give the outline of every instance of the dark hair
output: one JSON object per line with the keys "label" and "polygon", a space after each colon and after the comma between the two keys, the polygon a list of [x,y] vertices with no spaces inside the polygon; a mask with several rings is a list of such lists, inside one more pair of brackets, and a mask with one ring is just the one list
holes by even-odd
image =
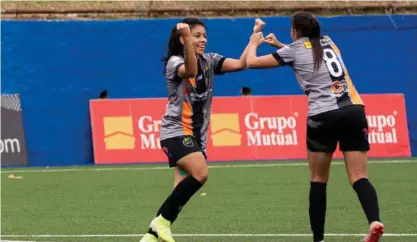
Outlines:
{"label": "dark hair", "polygon": [[251,89],[249,87],[243,86],[241,89],[241,91],[242,95],[246,96],[247,95],[251,95]]}
{"label": "dark hair", "polygon": [[323,51],[322,47],[320,43],[321,34],[319,22],[317,20],[311,13],[307,12],[299,12],[293,16],[292,21],[292,26],[294,30],[296,30],[300,37],[308,37],[312,46],[314,62],[314,70],[318,70],[322,62],[323,58]]}
{"label": "dark hair", "polygon": [[[178,55],[183,56],[184,48],[181,42],[180,41],[180,37],[176,25],[172,28],[170,37],[168,43],[168,48],[166,56],[162,58],[162,60],[164,64],[164,69],[167,64],[168,60],[174,55]],[[181,21],[181,23],[185,23],[189,25],[191,30],[194,26],[199,25],[205,27],[205,25],[200,19],[196,18],[186,18]]]}
{"label": "dark hair", "polygon": [[108,97],[108,91],[106,90],[102,90],[100,93],[99,97],[100,99],[104,99]]}

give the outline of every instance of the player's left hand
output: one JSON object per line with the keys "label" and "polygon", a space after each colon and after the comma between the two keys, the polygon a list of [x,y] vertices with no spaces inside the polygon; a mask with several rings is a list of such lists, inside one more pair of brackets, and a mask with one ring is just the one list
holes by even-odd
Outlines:
{"label": "player's left hand", "polygon": [[263,36],[262,32],[257,32],[259,33],[253,33],[250,38],[250,43],[255,44],[257,46],[261,45],[263,42]]}
{"label": "player's left hand", "polygon": [[260,19],[261,18],[256,18],[255,20],[255,24],[253,28],[253,33],[257,33],[262,31],[265,25],[265,22]]}

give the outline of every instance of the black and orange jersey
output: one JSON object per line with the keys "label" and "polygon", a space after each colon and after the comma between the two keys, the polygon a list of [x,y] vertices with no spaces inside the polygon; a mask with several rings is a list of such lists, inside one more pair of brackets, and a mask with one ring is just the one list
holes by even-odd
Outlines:
{"label": "black and orange jersey", "polygon": [[200,144],[203,151],[206,149],[207,133],[211,114],[212,96],[214,74],[221,74],[221,68],[225,58],[220,55],[212,53],[206,53],[198,57],[198,75],[194,78],[187,78],[183,79],[178,76],[178,69],[184,62],[183,56],[172,56],[168,61],[166,67],[166,75],[168,91],[168,97],[169,101],[167,105],[165,114],[162,119],[160,140],[186,135],[191,135],[201,142]]}

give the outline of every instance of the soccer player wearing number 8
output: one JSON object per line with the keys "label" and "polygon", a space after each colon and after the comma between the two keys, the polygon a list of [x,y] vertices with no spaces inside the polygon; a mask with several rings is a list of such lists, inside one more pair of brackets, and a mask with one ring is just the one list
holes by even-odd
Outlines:
{"label": "soccer player wearing number 8", "polygon": [[[378,201],[376,192],[373,186],[367,178],[367,152],[370,148],[368,140],[368,126],[365,114],[364,105],[351,80],[344,64],[339,50],[331,39],[327,36],[321,37],[320,26],[317,20],[310,12],[299,12],[292,17],[292,25],[291,36],[294,42],[288,45],[281,44],[272,33],[264,38],[258,33],[254,33],[251,38],[246,60],[248,68],[255,69],[271,68],[289,65],[294,71],[298,82],[304,92],[308,97],[307,143],[309,164],[311,179],[309,198],[309,206],[310,224],[315,242],[324,241],[324,234],[326,207],[326,189],[332,157],[338,142],[343,153],[349,180],[356,192],[369,223],[369,232],[363,241],[370,242],[378,242],[384,231],[384,225],[380,222]],[[272,54],[259,57],[256,56],[256,50],[264,41],[280,49]]]}

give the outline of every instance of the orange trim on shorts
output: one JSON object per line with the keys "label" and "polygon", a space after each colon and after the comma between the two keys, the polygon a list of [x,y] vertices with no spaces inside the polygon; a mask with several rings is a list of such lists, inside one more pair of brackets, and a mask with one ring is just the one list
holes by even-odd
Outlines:
{"label": "orange trim on shorts", "polygon": [[[346,68],[343,68],[344,73],[345,75],[345,79],[348,85],[349,93],[349,95],[353,104],[363,104],[363,103],[358,92],[357,91],[350,77]],[[331,41],[331,46],[333,50],[334,50],[336,54],[340,55],[340,51],[338,47]],[[325,36],[325,38],[330,40],[329,36]]]}

